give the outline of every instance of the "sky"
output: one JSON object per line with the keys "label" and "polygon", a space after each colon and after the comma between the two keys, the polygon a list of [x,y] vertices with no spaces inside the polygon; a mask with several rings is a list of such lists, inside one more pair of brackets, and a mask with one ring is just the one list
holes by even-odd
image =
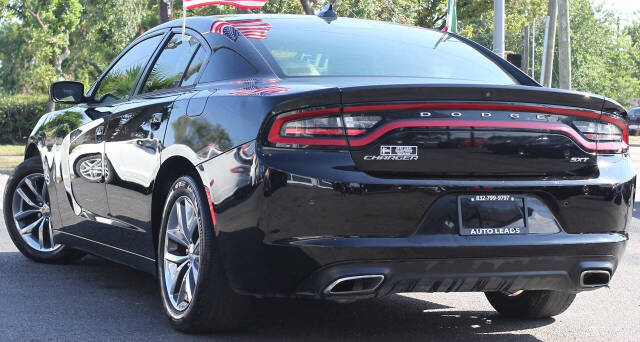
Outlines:
{"label": "sky", "polygon": [[600,3],[604,4],[605,8],[609,9],[622,19],[630,23],[633,20],[640,21],[640,0],[595,0],[596,3]]}

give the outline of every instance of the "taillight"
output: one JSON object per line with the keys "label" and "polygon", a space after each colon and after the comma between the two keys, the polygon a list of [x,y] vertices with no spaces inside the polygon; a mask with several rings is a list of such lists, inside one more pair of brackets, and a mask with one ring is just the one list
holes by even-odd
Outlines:
{"label": "taillight", "polygon": [[344,114],[344,122],[346,129],[347,134],[350,136],[357,136],[365,133],[372,128],[383,119],[379,116],[374,116],[365,114]]}
{"label": "taillight", "polygon": [[347,146],[347,136],[358,136],[365,133],[383,118],[378,116],[360,115],[348,115],[343,118],[338,107],[289,112],[277,116],[273,122],[268,135],[268,142],[277,147],[302,148],[310,147],[319,148],[343,148]]}
{"label": "taillight", "polygon": [[286,121],[280,129],[280,136],[285,137],[305,137],[309,138],[331,136],[344,136],[344,126],[340,116],[319,116],[321,117],[316,117]]}
{"label": "taillight", "polygon": [[605,122],[601,121],[597,122],[593,121],[573,121],[573,125],[582,133],[585,138],[596,142],[597,151],[616,153],[617,152],[625,152],[628,148],[628,132],[624,124],[620,123]]}

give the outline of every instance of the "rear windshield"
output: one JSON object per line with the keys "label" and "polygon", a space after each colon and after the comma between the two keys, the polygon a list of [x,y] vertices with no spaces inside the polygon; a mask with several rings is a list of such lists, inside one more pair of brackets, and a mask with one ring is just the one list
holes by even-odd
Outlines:
{"label": "rear windshield", "polygon": [[270,28],[265,39],[251,39],[277,66],[283,75],[291,77],[300,76],[347,76],[412,77],[435,79],[433,82],[464,82],[507,85],[517,84],[516,80],[498,65],[472,47],[454,37],[436,31],[414,27],[370,21],[341,18],[329,23],[319,18],[309,16],[307,20],[276,19],[269,20]]}

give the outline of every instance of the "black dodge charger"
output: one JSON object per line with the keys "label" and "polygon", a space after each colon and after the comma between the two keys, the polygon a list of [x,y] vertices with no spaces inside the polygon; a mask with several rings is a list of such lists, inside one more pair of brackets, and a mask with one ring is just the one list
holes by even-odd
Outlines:
{"label": "black dodge charger", "polygon": [[536,319],[560,314],[569,307],[578,292],[606,286],[616,269],[628,239],[636,179],[628,153],[627,112],[618,103],[597,95],[545,88],[489,50],[456,34],[392,24],[345,18],[251,15],[189,18],[183,35],[181,20],[166,23],[143,34],[125,49],[86,92],[81,83],[65,81],[51,85],[52,100],[72,106],[43,115],[29,137],[24,160],[6,185],[4,212],[7,229],[17,248],[31,260],[48,263],[69,263],[89,253],[128,265],[158,276],[164,310],[177,329],[190,332],[231,330],[246,324],[253,298],[267,296],[314,298],[348,302],[403,292],[483,292],[501,315]]}

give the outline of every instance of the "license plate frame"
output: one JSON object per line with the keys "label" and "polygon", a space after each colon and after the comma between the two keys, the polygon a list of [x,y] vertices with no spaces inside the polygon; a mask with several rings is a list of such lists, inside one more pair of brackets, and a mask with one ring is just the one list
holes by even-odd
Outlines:
{"label": "license plate frame", "polygon": [[459,234],[463,236],[512,235],[523,235],[528,233],[526,198],[522,195],[506,194],[473,194],[471,195],[459,195],[457,201]]}

